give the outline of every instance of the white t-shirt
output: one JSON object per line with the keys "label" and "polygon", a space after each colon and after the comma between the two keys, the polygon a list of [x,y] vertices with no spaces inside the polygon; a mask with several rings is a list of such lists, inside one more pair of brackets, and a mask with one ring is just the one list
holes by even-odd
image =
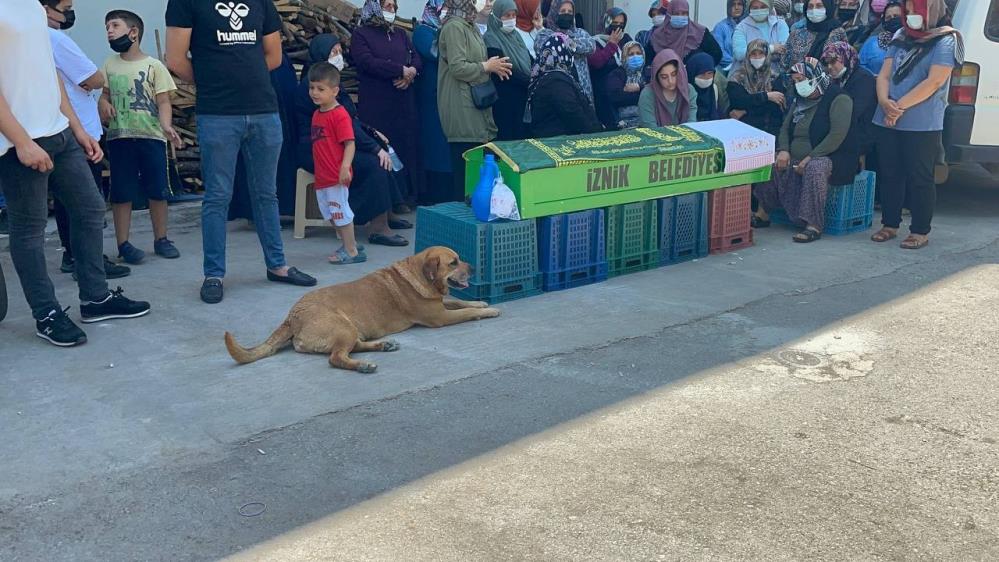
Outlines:
{"label": "white t-shirt", "polygon": [[516,32],[520,35],[530,55],[532,61],[536,60],[535,45],[536,31],[526,32],[519,28],[515,28]]}
{"label": "white t-shirt", "polygon": [[89,135],[96,140],[100,139],[103,133],[99,115],[97,98],[99,91],[88,92],[78,85],[98,71],[97,67],[82,51],[68,35],[55,29],[48,28],[52,46],[56,69],[66,89],[69,100],[81,123]]}
{"label": "white t-shirt", "polygon": [[[46,13],[38,0],[3,0],[0,4],[0,90],[16,119],[33,140],[54,135],[66,129],[70,123],[60,110],[61,96],[48,30]],[[0,157],[12,147],[12,143],[0,133]]]}

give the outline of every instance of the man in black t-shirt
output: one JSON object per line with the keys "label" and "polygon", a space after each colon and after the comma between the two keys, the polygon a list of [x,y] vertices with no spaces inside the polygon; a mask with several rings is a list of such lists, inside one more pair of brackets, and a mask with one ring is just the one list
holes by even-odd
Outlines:
{"label": "man in black t-shirt", "polygon": [[316,285],[314,278],[286,265],[281,236],[276,188],[276,175],[283,134],[275,95],[268,72],[281,64],[281,21],[272,0],[228,0],[217,2],[202,0],[169,0],[166,11],[168,68],[181,79],[195,83],[197,90],[197,124],[205,192],[202,211],[202,220],[205,279],[201,289],[201,299],[207,303],[217,303],[223,299],[222,279],[225,274],[226,219],[233,192],[233,184],[238,154],[243,153],[256,228],[264,254],[269,280],[303,286]]}

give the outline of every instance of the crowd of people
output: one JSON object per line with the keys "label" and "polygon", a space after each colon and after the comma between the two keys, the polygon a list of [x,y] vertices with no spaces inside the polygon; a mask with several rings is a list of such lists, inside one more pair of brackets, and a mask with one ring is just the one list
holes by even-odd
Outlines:
{"label": "crowd of people", "polygon": [[[314,173],[319,210],[337,228],[343,243],[328,259],[336,265],[366,261],[365,247],[355,241],[354,225],[365,227],[369,245],[405,246],[410,242],[398,232],[414,226],[401,217],[411,206],[465,200],[465,151],[493,140],[515,140],[735,118],[777,137],[773,179],[755,186],[754,228],[768,227],[770,211],[780,207],[803,228],[793,240],[804,243],[821,239],[828,186],[850,183],[860,168],[877,170],[884,224],[872,239],[881,243],[897,237],[904,205],[913,212],[910,233],[901,246],[916,249],[927,245],[934,203],[933,165],[940,157],[946,89],[952,69],[963,62],[961,35],[950,26],[945,0],[727,0],[727,16],[710,30],[692,17],[688,0],[655,0],[648,10],[649,26],[630,24],[623,9],[608,9],[599,30],[587,31],[573,0],[429,0],[412,36],[394,25],[398,0],[366,0],[348,47],[333,35],[319,35],[310,42],[310,62],[298,78],[281,48],[281,20],[271,0],[244,0],[245,10],[224,17],[214,4],[190,0],[168,0],[166,65],[142,52],[143,21],[136,13],[118,9],[107,14],[105,30],[112,55],[98,69],[62,31],[73,25],[72,0],[9,0],[0,7],[0,187],[6,197],[13,260],[42,337],[59,345],[77,345],[86,339],[55,299],[42,252],[48,187],[52,187],[64,249],[63,269],[78,277],[83,321],[143,315],[150,307],[107,289],[106,279],[128,275],[128,268],[100,254],[104,209],[98,172],[103,138],[111,161],[110,197],[120,259],[133,266],[146,258],[130,238],[131,202],[142,195],[150,201],[155,255],[176,259],[180,252],[167,237],[166,158],[168,143],[183,144],[172,125],[169,97],[176,76],[197,86],[197,131],[205,191],[202,212],[204,303],[221,302],[226,268],[226,223],[235,192],[245,191],[270,281],[311,287],[317,280],[286,263],[280,231],[281,209],[287,208],[287,176],[301,168]],[[356,101],[341,88],[341,72],[350,64],[357,71]]]}

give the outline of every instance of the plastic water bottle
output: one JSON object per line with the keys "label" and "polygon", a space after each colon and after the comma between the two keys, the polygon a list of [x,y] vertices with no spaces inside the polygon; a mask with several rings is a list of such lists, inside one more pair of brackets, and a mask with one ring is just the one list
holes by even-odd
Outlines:
{"label": "plastic water bottle", "polygon": [[398,172],[402,170],[404,166],[401,160],[396,153],[393,148],[389,144],[388,149],[388,154],[390,158],[392,166],[394,172]]}
{"label": "plastic water bottle", "polygon": [[473,213],[478,221],[487,222],[490,214],[490,206],[493,186],[496,178],[499,174],[499,169],[493,154],[486,154],[483,164],[480,167],[480,177],[472,196],[471,200]]}

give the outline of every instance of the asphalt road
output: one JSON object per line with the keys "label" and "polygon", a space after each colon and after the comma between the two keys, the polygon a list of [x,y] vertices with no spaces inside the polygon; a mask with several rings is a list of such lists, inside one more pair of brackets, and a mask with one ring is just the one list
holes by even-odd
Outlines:
{"label": "asphalt road", "polygon": [[[502,305],[502,318],[443,330],[413,330],[400,335],[401,352],[376,356],[380,372],[367,376],[331,371],[322,357],[287,353],[246,367],[233,367],[220,342],[226,328],[247,342],[263,338],[301,292],[264,282],[255,234],[237,227],[231,233],[227,300],[213,308],[197,302],[200,237],[188,211],[174,211],[174,237],[185,257],[178,261],[150,260],[121,284],[154,302],[154,312],[146,319],[89,326],[90,343],[76,350],[56,350],[37,341],[14,279],[11,316],[0,327],[0,560],[205,560],[230,556],[258,560],[713,559],[999,560],[999,382],[999,221],[999,185],[976,170],[960,170],[942,190],[931,246],[916,253],[871,243],[864,235],[830,238],[808,246],[790,243],[791,230],[759,231],[755,248]],[[333,284],[358,274],[321,265],[333,242],[326,232],[295,241],[286,242],[291,262]],[[402,257],[404,251],[374,249],[368,271]],[[59,296],[75,307],[72,283],[65,274],[58,279]]]}

